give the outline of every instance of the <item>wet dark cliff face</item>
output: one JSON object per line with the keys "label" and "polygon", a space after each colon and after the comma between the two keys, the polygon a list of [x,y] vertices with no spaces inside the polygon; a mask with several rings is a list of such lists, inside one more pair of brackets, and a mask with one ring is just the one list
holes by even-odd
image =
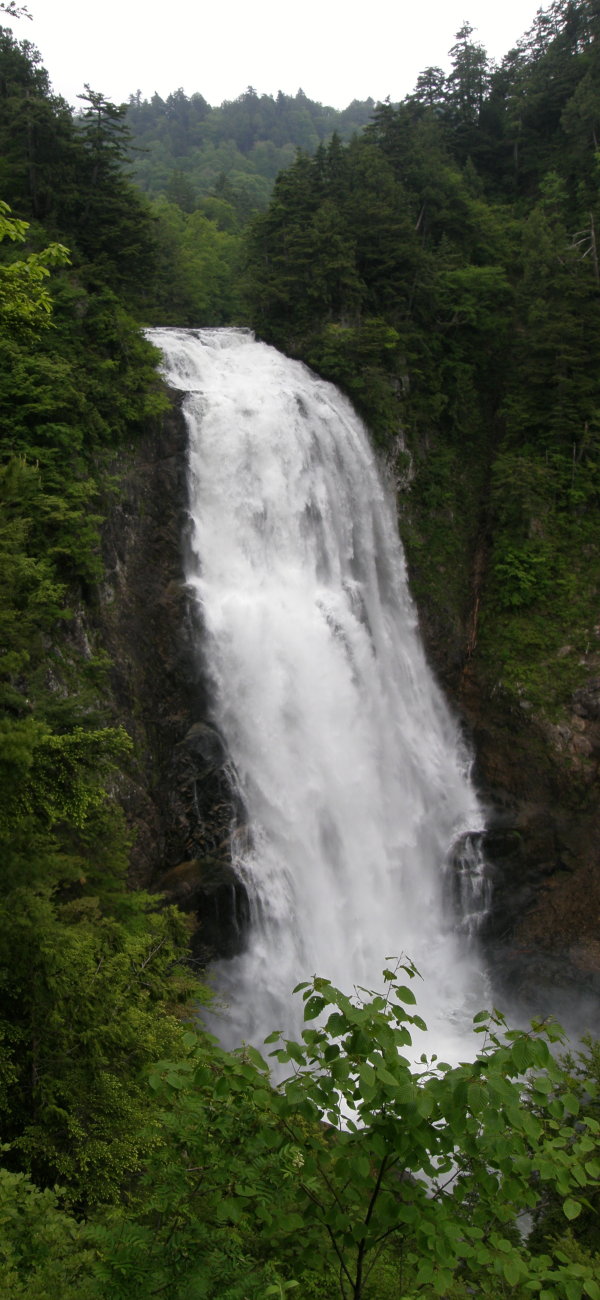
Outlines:
{"label": "wet dark cliff face", "polygon": [[600,724],[593,715],[598,678],[573,696],[567,726],[553,726],[538,717],[507,709],[483,692],[474,674],[463,681],[461,699],[472,727],[477,756],[477,777],[491,810],[490,856],[494,880],[494,906],[487,933],[498,989],[521,1003],[529,1014],[552,1012],[579,1027],[600,1031],[600,813],[598,797],[598,765],[600,757]]}
{"label": "wet dark cliff face", "polygon": [[211,723],[209,692],[200,653],[199,615],[190,602],[183,575],[188,516],[186,477],[187,433],[178,398],[174,396],[172,408],[162,424],[121,454],[112,469],[118,488],[108,505],[103,536],[105,579],[94,615],[95,635],[111,658],[109,705],[116,721],[124,725],[134,741],[133,759],[116,792],[133,834],[131,881],[136,887],[160,891],[193,917],[193,955],[203,964],[216,955],[236,951],[244,924],[246,901],[231,867],[231,835],[243,833],[243,812],[237,805],[221,740]]}
{"label": "wet dark cliff face", "polygon": [[600,760],[600,654],[590,653],[587,683],[572,694],[564,721],[555,726],[526,704],[521,708],[490,686],[478,660],[472,613],[452,623],[452,635],[422,601],[420,609],[421,626],[429,658],[458,714],[464,719],[475,754],[474,779],[488,811],[490,829],[485,846],[493,884],[492,910],[481,938],[491,968],[497,1005],[526,1016],[553,1014],[574,1030],[600,1032],[600,804],[598,783]]}

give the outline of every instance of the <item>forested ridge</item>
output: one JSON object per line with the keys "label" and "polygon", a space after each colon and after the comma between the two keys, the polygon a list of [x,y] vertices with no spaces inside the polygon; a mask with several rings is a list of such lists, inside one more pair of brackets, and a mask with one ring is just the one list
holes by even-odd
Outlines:
{"label": "forested ridge", "polygon": [[405,531],[418,594],[423,589],[446,635],[453,639],[452,621],[471,603],[472,555],[478,541],[485,550],[486,574],[471,644],[497,688],[546,711],[555,722],[568,695],[585,678],[585,654],[597,651],[598,392],[595,361],[599,344],[597,23],[594,5],[557,4],[539,16],[530,35],[493,71],[467,26],[457,35],[449,77],[432,67],[423,73],[412,96],[399,106],[379,105],[365,131],[345,147],[335,139],[311,158],[303,156],[277,180],[272,206],[251,228],[249,269],[254,319],[267,338],[304,359],[348,390],[384,448],[401,426],[413,509]]}
{"label": "forested ridge", "polygon": [[278,92],[277,96],[259,95],[251,85],[237,99],[212,108],[199,92],[188,97],[181,88],[163,99],[156,94],[144,101],[139,92],[128,99],[126,121],[132,132],[134,175],[143,190],[153,196],[165,196],[186,210],[193,210],[207,196],[228,198],[241,220],[267,207],[276,174],[293,163],[298,149],[312,152],[335,133],[346,140],[367,124],[375,106],[374,101],[355,101],[344,110],[336,110],[310,100],[301,89],[293,96]]}
{"label": "forested ridge", "polygon": [[[428,612],[430,641],[445,641],[449,680],[471,663],[507,708],[539,717],[559,745],[572,695],[587,690],[598,653],[598,175],[600,5],[556,0],[497,69],[466,27],[456,36],[450,75],[428,68],[402,105],[380,104],[363,130],[344,144],[327,112],[291,97],[246,96],[210,113],[201,96],[116,106],[87,86],[76,117],[52,90],[36,49],[0,31],[0,366],[1,762],[0,1063],[0,1279],[2,1294],[17,1300],[166,1298],[360,1297],[600,1297],[598,1209],[598,1048],[591,1042],[564,1058],[551,1024],[511,1032],[495,1012],[477,1017],[472,1062],[453,1068],[435,1060],[412,1066],[403,1054],[418,1026],[418,977],[408,960],[382,974],[383,993],[348,997],[320,977],[300,988],[307,1022],[302,1043],[271,1042],[288,1084],[274,1089],[255,1050],[226,1055],[197,1025],[196,1005],[206,997],[189,962],[187,919],[157,896],[130,888],[131,833],[119,803],[120,780],[133,760],[131,739],[115,718],[107,685],[110,668],[94,616],[102,583],[101,535],[118,491],[117,460],[166,410],[152,351],[139,329],[146,324],[248,324],[349,391],[403,486],[402,511],[415,589]],[[276,115],[301,118],[301,151],[268,194],[224,166],[220,127],[259,171],[260,144],[267,177],[291,141],[275,134]],[[594,753],[572,756],[581,803],[591,798],[583,769]],[[149,149],[132,179],[129,124]]]}

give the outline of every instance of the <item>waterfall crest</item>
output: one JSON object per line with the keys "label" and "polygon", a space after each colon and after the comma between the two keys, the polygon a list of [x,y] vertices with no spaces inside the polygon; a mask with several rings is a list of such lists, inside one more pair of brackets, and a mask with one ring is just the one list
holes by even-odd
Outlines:
{"label": "waterfall crest", "polygon": [[[215,966],[216,984],[231,1009],[218,1030],[226,1045],[262,1040],[274,1027],[298,1034],[300,1013],[289,998],[294,984],[318,972],[349,992],[355,984],[376,989],[387,957],[407,954],[426,977],[415,993],[439,1054],[452,1046],[455,1031],[481,1003],[482,981],[465,933],[482,901],[482,865],[473,845],[485,822],[469,777],[469,759],[458,729],[427,666],[420,641],[392,504],[380,479],[364,428],[349,402],[332,386],[244,331],[155,329],[147,335],[163,352],[166,382],[186,392],[184,409],[189,431],[189,485],[192,537],[187,579],[200,605],[205,633],[204,655],[212,687],[214,718],[228,748],[252,831],[234,864],[250,896],[251,922],[245,952]],[[452,849],[461,842],[469,845],[459,884],[466,924],[451,907]]]}

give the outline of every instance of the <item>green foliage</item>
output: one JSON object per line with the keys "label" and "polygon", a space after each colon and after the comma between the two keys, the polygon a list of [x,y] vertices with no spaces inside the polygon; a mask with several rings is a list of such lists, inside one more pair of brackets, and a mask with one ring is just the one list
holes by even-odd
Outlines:
{"label": "green foliage", "polygon": [[497,457],[493,468],[492,493],[495,527],[488,584],[482,611],[480,650],[487,671],[494,671],[503,690],[517,699],[524,698],[553,719],[560,716],[562,704],[585,678],[586,656],[595,639],[594,605],[600,577],[596,518],[599,484],[594,438],[589,429],[580,455],[574,446],[570,457],[559,451],[541,453],[530,447],[518,451],[506,450]]}
{"label": "green foliage", "polygon": [[[576,1215],[567,1214],[567,1220],[576,1219],[571,1229],[565,1230],[565,1212],[558,1196],[548,1195],[540,1201],[534,1217],[535,1221],[531,1239],[537,1249],[556,1248],[575,1263],[580,1262],[587,1252],[593,1257],[597,1268],[600,1261],[600,1235],[598,1227],[599,1196],[597,1187],[589,1190]],[[572,1126],[578,1126],[580,1112],[584,1109],[597,1118],[599,1111],[598,1101],[600,1085],[600,1044],[587,1036],[577,1051],[572,1051],[562,1057],[561,1062],[564,1071],[560,1086],[563,1103],[570,1110]],[[600,1173],[598,1139],[587,1151],[586,1172],[597,1177]]]}
{"label": "green foliage", "polygon": [[78,828],[84,826],[92,811],[105,802],[104,782],[107,774],[114,769],[117,760],[131,749],[131,741],[122,728],[93,731],[78,727],[68,734],[43,736],[35,748],[27,775],[27,786],[19,792],[18,817],[35,810],[50,828],[64,821]]}
{"label": "green foliage", "polygon": [[[15,1088],[10,1090],[4,1126],[15,1158],[45,1184],[58,1180],[64,1185],[69,1201],[80,1206],[122,1200],[144,1157],[159,1140],[147,1093],[138,1081],[140,1068],[168,1051],[177,1051],[180,1034],[179,1022],[165,1012],[165,999],[174,999],[176,986],[173,975],[185,935],[182,919],[165,911],[157,914],[142,896],[132,905],[127,925],[111,920],[91,897],[58,905],[23,888],[11,895],[13,936],[36,961],[18,965],[4,994],[7,1011],[3,1026],[10,1044],[14,1011],[19,1007],[19,1021],[28,1025],[29,1042],[16,1042],[9,1055],[16,1073]],[[182,978],[179,991],[187,996],[191,982]],[[33,1081],[24,1094],[20,1092],[27,1078]],[[1,934],[0,946],[6,950],[6,934]]]}
{"label": "green foliage", "polygon": [[251,86],[237,99],[212,108],[198,92],[188,97],[180,88],[164,100],[155,94],[149,102],[139,94],[130,96],[126,119],[136,148],[135,175],[143,190],[154,198],[165,197],[188,212],[203,206],[203,200],[213,195],[229,202],[241,224],[267,207],[276,175],[293,163],[297,149],[312,152],[336,131],[347,140],[367,123],[374,106],[373,101],[355,102],[341,112],[309,100],[301,90],[294,97],[279,92],[277,96],[259,95]]}
{"label": "green foliage", "polygon": [[[323,1025],[304,1029],[302,1046],[286,1043],[276,1056],[295,1069],[276,1105],[293,1131],[303,1156],[301,1179],[309,1201],[303,1213],[306,1234],[324,1226],[342,1271],[342,1293],[361,1297],[371,1263],[382,1243],[393,1236],[410,1278],[405,1294],[444,1294],[457,1270],[466,1282],[488,1276],[493,1286],[528,1280],[532,1291],[549,1284],[557,1296],[570,1294],[572,1278],[550,1259],[530,1257],[522,1243],[507,1230],[519,1215],[535,1204],[546,1181],[560,1192],[567,1217],[579,1213],[581,1193],[596,1176],[586,1171],[588,1140],[594,1143],[599,1128],[593,1117],[586,1120],[576,1138],[569,1120],[569,1101],[555,1096],[555,1081],[560,1075],[543,1036],[504,1030],[502,1019],[482,1012],[475,1024],[485,1036],[482,1049],[471,1064],[452,1067],[424,1059],[416,1071],[405,1055],[413,1027],[422,1028],[411,986],[398,983],[399,973],[414,978],[413,967],[387,972],[388,993],[351,1000],[320,979],[304,988],[305,1020],[311,1024],[323,1014]],[[534,1070],[530,1084],[534,1099],[544,1098],[549,1106],[542,1124],[523,1101],[521,1077]],[[294,1111],[305,1119],[326,1120],[336,1136],[311,1132],[303,1138]]]}
{"label": "green foliage", "polygon": [[365,317],[355,326],[332,323],[327,324],[313,342],[307,358],[324,376],[346,390],[359,411],[364,414],[374,438],[385,446],[398,415],[390,379],[397,375],[400,362],[399,350],[400,338],[398,331],[381,319]]}
{"label": "green foliage", "polygon": [[[88,1288],[89,1251],[58,1203],[81,1206],[122,1200],[148,1153],[159,1140],[140,1070],[166,1052],[177,1053],[182,1030],[174,1009],[188,996],[193,982],[181,966],[187,934],[183,918],[127,888],[128,838],[114,792],[131,747],[125,731],[103,726],[102,659],[85,635],[70,636],[71,623],[83,618],[86,590],[101,577],[98,504],[115,447],[163,410],[152,351],[116,290],[133,299],[132,281],[151,266],[150,218],[122,174],[124,142],[120,111],[89,91],[87,115],[76,129],[62,102],[53,100],[36,52],[2,32],[0,36],[0,136],[6,145],[0,174],[12,204],[34,220],[13,217],[4,202],[0,210],[0,236],[24,249],[0,266],[0,430],[3,444],[0,468],[0,770],[3,802],[0,811],[0,1107],[8,1171],[1,1186],[3,1295],[44,1297],[97,1294]],[[72,264],[50,231],[71,237]],[[23,1179],[24,1170],[35,1174],[40,1192]],[[46,1190],[60,1180],[58,1197]]]}
{"label": "green foliage", "polygon": [[[202,996],[185,968],[186,928],[180,915],[127,888],[128,837],[114,797],[130,743],[103,718],[101,655],[69,634],[101,574],[99,530],[110,459],[162,410],[152,350],[139,333],[137,320],[212,325],[251,318],[263,334],[344,386],[389,455],[401,431],[410,487],[403,512],[416,588],[443,631],[458,642],[473,607],[470,561],[478,557],[479,665],[492,685],[554,717],[579,681],[598,597],[598,191],[597,14],[589,0],[557,1],[496,72],[466,26],[456,37],[450,77],[428,68],[404,105],[381,104],[361,137],[343,144],[374,107],[354,104],[341,118],[304,97],[245,95],[215,111],[198,95],[116,105],[87,87],[78,119],[53,95],[36,51],[0,32],[0,235],[4,239],[0,281],[0,652],[2,809],[0,819],[0,1096],[6,1169],[0,1173],[0,1277],[3,1293],[18,1300],[137,1300],[141,1294],[231,1300],[296,1295],[300,1299],[505,1296],[598,1300],[598,1063],[596,1046],[561,1064],[546,1031],[510,1032],[496,1013],[475,1018],[482,1050],[458,1067],[414,1057],[410,1038],[419,1027],[412,967],[386,972],[387,992],[349,997],[321,978],[303,986],[306,1026],[300,1043],[272,1040],[279,1085],[252,1047],[230,1056],[197,1029],[186,1002]],[[150,152],[138,155],[135,170],[154,207],[130,183],[128,125]],[[534,1224],[528,1239],[519,1230],[527,1214]],[[260,212],[242,243],[241,228]]]}
{"label": "green foliage", "polygon": [[232,323],[240,319],[241,309],[238,284],[241,250],[241,238],[235,230],[226,227],[236,225],[233,209],[223,201],[215,199],[206,216],[203,210],[197,209],[188,214],[172,203],[157,202],[153,210],[158,223],[158,238],[161,251],[161,272],[156,281],[155,298],[152,308],[147,314],[150,320],[164,324],[174,323],[197,326]]}
{"label": "green foliage", "polygon": [[[358,405],[376,439],[393,459],[398,431],[411,466],[400,517],[413,581],[433,643],[447,645],[445,669],[455,680],[467,656],[488,686],[556,721],[570,709],[570,696],[594,663],[595,623],[600,577],[597,531],[600,308],[598,126],[593,87],[598,55],[598,21],[593,3],[555,1],[498,70],[493,70],[467,24],[457,34],[449,77],[429,68],[403,105],[380,104],[360,138],[345,146],[337,140],[298,160],[277,182],[270,207],[249,230],[245,288],[250,316],[261,334],[341,385]],[[371,349],[371,322],[396,334],[396,348]]]}
{"label": "green foliage", "polygon": [[[413,1064],[412,1032],[423,1027],[415,1007],[414,968],[406,963],[385,973],[387,992],[348,997],[322,978],[300,986],[305,1005],[305,1026],[300,1043],[270,1036],[279,1069],[293,1067],[287,1079],[273,1087],[264,1059],[251,1047],[230,1055],[191,1030],[184,1035],[180,1060],[160,1061],[148,1075],[152,1093],[162,1108],[163,1141],[150,1157],[134,1207],[124,1215],[115,1210],[96,1231],[101,1277],[109,1295],[127,1300],[145,1289],[176,1296],[253,1297],[287,1294],[333,1300],[337,1293],[358,1300],[446,1296],[522,1294],[578,1300],[595,1295],[595,1260],[564,1230],[577,1223],[590,1195],[597,1196],[599,1167],[595,1159],[599,1133],[591,1072],[585,1068],[586,1098],[574,1096],[570,1075],[551,1053],[559,1030],[512,1031],[497,1013],[481,1012],[473,1023],[482,1045],[472,1061],[456,1066],[424,1058]],[[561,1211],[564,1232],[559,1245],[527,1243],[516,1228],[523,1215],[543,1213],[551,1198]]]}
{"label": "green foliage", "polygon": [[60,616],[64,589],[57,581],[51,562],[28,553],[29,512],[39,493],[39,472],[20,458],[14,457],[0,468],[0,624],[2,643],[0,655],[0,686],[3,707],[20,711],[24,702],[16,684],[31,661],[42,654],[44,630],[48,631]]}
{"label": "green foliage", "polygon": [[94,1253],[80,1225],[60,1209],[56,1194],[49,1189],[40,1191],[23,1174],[13,1174],[3,1168],[0,1172],[0,1283],[4,1300],[57,1300],[95,1300],[99,1293],[91,1278]]}
{"label": "green foliage", "polygon": [[485,474],[485,462],[474,454],[466,458],[463,448],[446,444],[441,439],[431,443],[414,479],[410,486],[406,504],[402,501],[401,527],[411,567],[411,587],[417,601],[421,603],[448,646],[461,645],[461,628],[467,623],[472,600],[472,575],[464,562],[464,556],[472,554],[477,542],[482,479]]}
{"label": "green foliage", "polygon": [[[38,331],[49,323],[51,308],[51,298],[45,282],[49,274],[49,267],[69,264],[68,250],[62,245],[54,242],[41,252],[29,254],[26,258],[13,261],[0,267],[0,329],[21,332]],[[27,238],[28,223],[10,217],[10,209],[6,203],[0,202],[0,242],[5,239],[23,243]]]}

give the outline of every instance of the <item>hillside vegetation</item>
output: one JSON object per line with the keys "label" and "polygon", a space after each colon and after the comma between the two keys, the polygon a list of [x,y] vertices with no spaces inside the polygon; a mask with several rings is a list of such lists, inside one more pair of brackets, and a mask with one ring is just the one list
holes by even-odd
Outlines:
{"label": "hillside vegetation", "polygon": [[559,717],[595,646],[592,597],[597,593],[599,11],[595,3],[561,3],[539,16],[532,34],[493,72],[467,28],[458,36],[449,79],[428,68],[402,106],[382,105],[360,136],[304,148],[245,235],[236,198],[188,169],[191,189],[151,199],[135,186],[127,167],[126,109],[87,88],[76,120],[53,93],[34,47],[0,30],[0,1289],[7,1300],[266,1300],[296,1292],[300,1299],[500,1296],[598,1300],[598,1189],[600,1173],[597,1046],[557,1063],[554,1028],[508,1032],[500,1016],[482,1011],[471,1062],[409,1064],[419,977],[407,960],[381,976],[385,992],[350,997],[320,977],[301,987],[307,1026],[301,1043],[271,1042],[288,1084],[276,1089],[253,1049],[225,1054],[197,1025],[205,996],[188,962],[187,920],[155,895],[129,888],[130,835],[117,796],[131,759],[131,737],[114,723],[107,688],[109,665],[91,613],[100,599],[101,531],[118,489],[114,465],[167,407],[140,325],[254,323],[261,333],[344,385],[410,489],[406,528],[416,582],[442,635],[472,614],[473,574],[481,573],[470,653],[478,656],[491,684],[551,718]]}
{"label": "hillside vegetation", "polygon": [[188,96],[180,89],[163,99],[155,93],[150,101],[142,100],[139,92],[128,100],[126,120],[132,134],[134,173],[137,182],[151,197],[163,196],[190,212],[208,197],[219,197],[230,203],[240,223],[267,206],[277,174],[293,163],[298,149],[311,153],[335,133],[347,140],[368,123],[375,105],[373,100],[355,101],[341,112],[310,100],[300,89],[294,97],[279,91],[276,97],[259,93],[251,86],[235,100],[225,102],[219,107],[211,107],[199,93]]}
{"label": "hillside vegetation", "polygon": [[598,113],[599,16],[594,5],[559,2],[540,15],[528,37],[494,70],[467,26],[458,33],[449,77],[433,67],[423,73],[412,96],[399,106],[379,105],[372,123],[345,147],[336,138],[279,176],[270,208],[251,228],[248,279],[253,320],[263,335],[347,389],[382,447],[393,454],[402,438],[396,469],[409,485],[404,528],[417,598],[423,597],[438,638],[449,643],[448,672],[456,677],[460,641],[473,609],[473,582],[478,586],[469,646],[490,686],[557,720],[598,652],[597,600],[600,575],[597,535],[600,437],[597,365],[600,331]]}

